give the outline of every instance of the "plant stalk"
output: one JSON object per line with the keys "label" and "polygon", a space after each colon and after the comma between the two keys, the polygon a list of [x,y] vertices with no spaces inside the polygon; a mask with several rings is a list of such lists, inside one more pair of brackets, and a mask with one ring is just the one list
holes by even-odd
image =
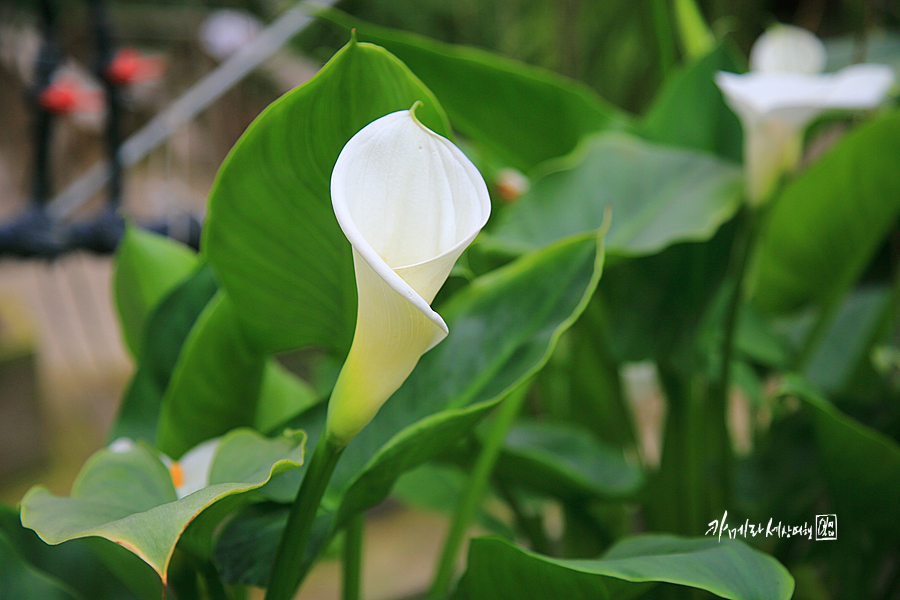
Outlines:
{"label": "plant stalk", "polygon": [[430,597],[439,598],[446,597],[451,585],[457,556],[467,529],[478,509],[488,486],[488,482],[507,434],[515,418],[519,412],[529,387],[527,383],[511,391],[501,403],[481,452],[477,459],[462,498],[456,509],[446,538],[430,592]]}
{"label": "plant stalk", "polygon": [[724,509],[730,501],[733,472],[732,450],[727,423],[728,408],[732,378],[732,364],[735,353],[736,336],[739,322],[740,311],[744,295],[749,262],[758,237],[759,225],[759,208],[747,205],[743,224],[736,240],[734,253],[732,257],[732,270],[733,289],[728,300],[723,328],[720,371],[718,380],[710,387],[709,410],[711,416],[707,438],[710,442],[711,447],[708,451],[712,460],[712,471],[719,480],[719,485],[714,488],[721,492],[718,497],[710,499],[714,509]]}
{"label": "plant stalk", "polygon": [[290,511],[288,519],[278,547],[265,600],[292,600],[302,580],[303,574],[301,569],[304,550],[308,542],[317,511],[329,481],[344,448],[333,441],[327,434],[323,433],[317,443],[299,490]]}
{"label": "plant stalk", "polygon": [[346,527],[343,551],[343,581],[342,596],[343,600],[360,600],[363,538],[365,523],[364,513],[359,513],[350,518]]}

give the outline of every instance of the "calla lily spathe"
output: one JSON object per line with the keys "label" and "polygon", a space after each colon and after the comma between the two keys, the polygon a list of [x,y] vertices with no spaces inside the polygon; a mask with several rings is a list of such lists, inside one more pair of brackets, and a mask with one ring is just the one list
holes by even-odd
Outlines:
{"label": "calla lily spathe", "polygon": [[[177,461],[164,454],[159,454],[159,459],[169,471],[176,492],[176,496],[179,500],[193,493],[209,486],[210,476],[213,461],[221,444],[221,438],[217,437],[206,441],[193,448],[186,453]],[[134,449],[136,445],[132,439],[123,437],[115,440],[107,447],[112,453],[126,453]]]}
{"label": "calla lily spathe", "polygon": [[451,142],[427,129],[414,116],[415,107],[378,118],[353,136],[342,151],[332,172],[331,191],[334,211],[341,228],[351,244],[358,291],[358,313],[353,343],[332,395],[328,409],[326,432],[337,445],[345,445],[371,420],[383,404],[411,373],[422,354],[446,337],[449,331],[442,317],[429,306],[457,259],[486,223],[490,212],[490,198],[483,178],[468,158]]}
{"label": "calla lily spathe", "polygon": [[744,132],[744,150],[745,172],[748,202],[755,205],[762,203],[772,192],[781,175],[795,167],[801,158],[803,133],[808,124],[824,111],[834,109],[855,110],[875,108],[883,101],[894,80],[894,71],[885,65],[867,64],[854,65],[830,74],[819,73],[825,62],[825,47],[811,33],[795,27],[779,25],[760,37],[751,52],[751,72],[741,75],[719,71],[716,81],[729,105],[741,120]]}

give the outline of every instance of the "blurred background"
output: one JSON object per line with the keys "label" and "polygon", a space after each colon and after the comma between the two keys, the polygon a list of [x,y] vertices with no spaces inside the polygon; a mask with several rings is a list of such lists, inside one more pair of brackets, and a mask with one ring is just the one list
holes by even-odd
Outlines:
{"label": "blurred background", "polygon": [[[252,119],[278,96],[306,80],[348,40],[345,32],[323,22],[294,23],[290,35],[264,46],[258,67],[244,65],[247,75],[222,67],[294,4],[280,0],[107,0],[102,4],[86,0],[4,0],[0,8],[0,225],[19,223],[37,201],[72,224],[90,222],[112,205],[109,188],[84,186],[92,170],[106,173],[110,141],[106,112],[109,95],[98,72],[98,62],[116,67],[117,129],[121,142],[150,129],[159,135],[136,150],[129,165],[122,165],[121,190],[113,193],[122,213],[135,222],[167,227],[172,236],[190,238],[189,216],[202,221],[206,197],[221,161]],[[111,256],[79,249],[37,258],[0,253],[0,500],[14,505],[31,485],[39,482],[64,495],[85,458],[101,446],[132,367],[120,338],[110,293]],[[618,107],[640,115],[681,56],[671,23],[677,0],[344,0],[335,6],[364,21],[417,33],[443,41],[477,46],[581,80]],[[744,56],[755,38],[773,22],[793,23],[811,30],[829,42],[830,56],[900,63],[900,4],[895,0],[700,0],[699,6],[717,38],[729,37]],[[48,6],[56,17],[51,30],[58,65],[48,85],[40,85]],[[98,9],[102,12],[113,47],[105,62],[96,42]],[[409,531],[440,529],[440,521],[428,515],[409,516]],[[441,536],[410,540],[410,561],[431,543],[436,552]],[[652,429],[659,410],[649,401],[637,416]],[[38,127],[42,114],[50,116],[50,134]],[[202,86],[216,76],[221,86]]]}

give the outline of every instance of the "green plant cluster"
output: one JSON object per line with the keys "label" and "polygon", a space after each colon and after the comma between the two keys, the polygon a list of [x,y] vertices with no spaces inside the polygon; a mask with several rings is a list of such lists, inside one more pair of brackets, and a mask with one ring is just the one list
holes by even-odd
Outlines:
{"label": "green plant cluster", "polygon": [[[893,107],[857,124],[756,212],[742,203],[741,127],[713,82],[718,70],[741,71],[742,57],[725,41],[672,70],[642,116],[625,113],[574,80],[473,48],[450,45],[329,13],[330,22],[357,31],[313,79],[274,102],[250,127],[222,165],[211,193],[200,254],[132,227],[116,257],[115,294],[125,339],[137,366],[109,439],[134,439],[128,449],[103,449],[86,463],[69,497],[56,497],[40,486],[0,514],[0,590],[14,598],[153,599],[240,598],[249,586],[267,587],[286,518],[325,422],[326,399],[354,334],[356,291],[350,248],[332,213],[328,182],[338,153],[351,136],[374,119],[420,102],[417,119],[466,148],[493,189],[509,167],[528,176],[531,187],[512,202],[495,197],[492,220],[460,261],[434,304],[451,330],[340,456],[299,561],[305,573],[343,533],[350,599],[360,515],[390,496],[451,513],[453,526],[430,597],[459,599],[716,597],[750,600],[798,598],[893,598],[900,588],[900,424],[897,338],[900,271],[893,239],[900,211],[900,115]],[[658,382],[667,407],[659,464],[647,453],[623,376],[637,364],[653,365],[643,383]],[[221,438],[206,487],[181,499],[160,455],[177,459],[216,436]],[[817,541],[815,535],[752,535],[735,531],[746,522],[817,526],[816,515],[837,515],[837,540]],[[454,576],[455,536],[475,521],[496,533],[470,542],[463,574]],[[278,357],[302,348],[305,378],[287,370]],[[561,532],[547,526],[548,506],[562,515]],[[734,405],[744,409],[743,424],[728,428]],[[709,532],[726,514],[732,533]]]}

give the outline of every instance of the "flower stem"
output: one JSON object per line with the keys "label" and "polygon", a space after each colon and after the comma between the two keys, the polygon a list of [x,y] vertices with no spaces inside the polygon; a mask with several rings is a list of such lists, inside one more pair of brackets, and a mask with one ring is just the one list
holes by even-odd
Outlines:
{"label": "flower stem", "polygon": [[365,525],[364,513],[359,513],[350,518],[346,527],[343,551],[343,585],[342,596],[343,600],[360,600],[363,536]]}
{"label": "flower stem", "polygon": [[729,297],[724,319],[719,379],[711,387],[709,397],[709,411],[710,419],[707,424],[708,429],[706,437],[710,446],[707,450],[709,466],[705,471],[711,471],[718,476],[720,484],[711,488],[717,492],[710,496],[711,507],[715,514],[728,505],[732,489],[733,467],[732,449],[727,422],[728,407],[732,378],[732,364],[735,353],[736,337],[750,259],[758,237],[760,216],[758,207],[748,205],[735,242],[731,265],[733,288]]}
{"label": "flower stem", "polygon": [[303,573],[301,569],[304,550],[307,544],[319,505],[344,447],[335,443],[328,435],[323,433],[317,443],[301,485],[290,511],[288,519],[278,547],[265,600],[291,600],[302,580]]}
{"label": "flower stem", "polygon": [[527,383],[511,391],[501,403],[481,452],[476,461],[462,498],[455,511],[444,545],[430,592],[430,597],[439,598],[447,596],[453,576],[456,559],[466,531],[477,511],[487,488],[490,475],[495,465],[505,438],[515,418],[519,412],[529,387]]}

